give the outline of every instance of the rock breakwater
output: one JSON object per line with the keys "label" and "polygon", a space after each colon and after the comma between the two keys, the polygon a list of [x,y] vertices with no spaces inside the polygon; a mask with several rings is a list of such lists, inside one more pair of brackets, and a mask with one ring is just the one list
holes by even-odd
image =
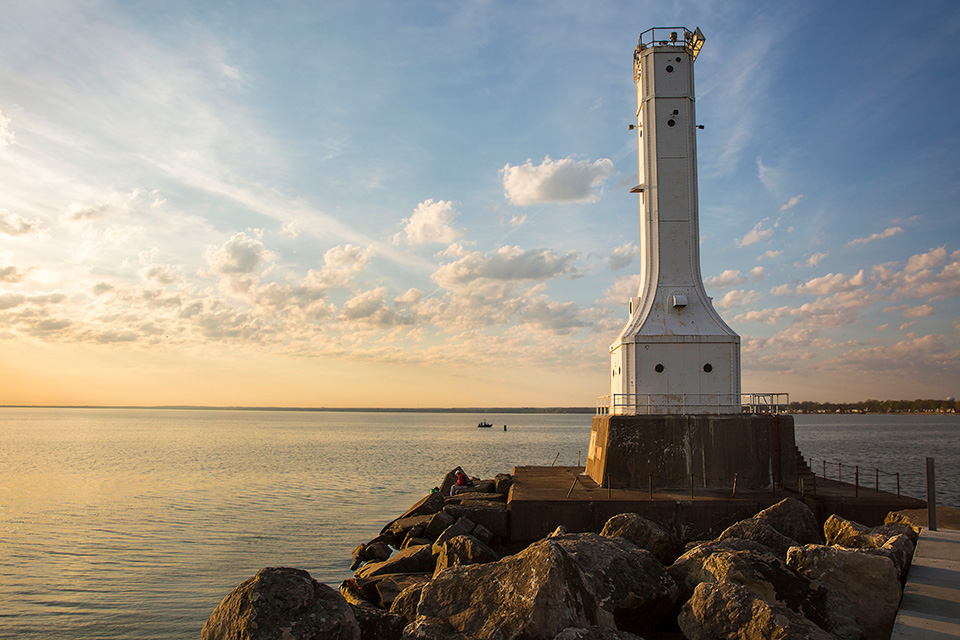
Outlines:
{"label": "rock breakwater", "polygon": [[203,628],[202,639],[299,640],[330,638],[357,640],[548,640],[683,637],[695,640],[723,637],[877,639],[889,637],[918,532],[908,524],[895,522],[871,529],[832,515],[821,531],[811,510],[803,503],[790,497],[730,527],[714,540],[684,541],[672,530],[630,512],[612,517],[600,532],[566,532],[561,526],[550,535],[521,549],[510,544],[507,500],[511,479],[506,473],[489,480],[472,478],[473,486],[449,496],[458,468],[448,473],[439,487],[385,526],[376,538],[358,546],[353,553],[354,576],[334,590],[313,580],[304,570],[267,567],[234,589],[215,610]]}

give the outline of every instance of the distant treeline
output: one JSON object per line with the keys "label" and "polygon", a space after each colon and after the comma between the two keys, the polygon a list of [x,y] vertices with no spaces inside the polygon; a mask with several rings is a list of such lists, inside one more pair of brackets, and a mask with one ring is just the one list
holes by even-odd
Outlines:
{"label": "distant treeline", "polygon": [[960,413],[960,403],[955,400],[915,399],[917,400],[869,400],[851,403],[837,403],[805,401],[801,402],[790,402],[789,409],[791,413]]}

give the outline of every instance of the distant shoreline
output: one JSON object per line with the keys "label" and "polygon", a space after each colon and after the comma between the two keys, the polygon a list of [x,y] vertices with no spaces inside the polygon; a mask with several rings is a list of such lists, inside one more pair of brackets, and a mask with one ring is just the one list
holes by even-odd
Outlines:
{"label": "distant shoreline", "polygon": [[373,413],[469,413],[486,414],[490,413],[525,414],[596,414],[596,407],[463,407],[441,408],[382,408],[360,407],[266,407],[179,405],[129,406],[103,405],[0,405],[0,409],[28,408],[49,409],[108,409],[131,410],[190,410],[213,411],[263,411],[286,412],[334,412]]}

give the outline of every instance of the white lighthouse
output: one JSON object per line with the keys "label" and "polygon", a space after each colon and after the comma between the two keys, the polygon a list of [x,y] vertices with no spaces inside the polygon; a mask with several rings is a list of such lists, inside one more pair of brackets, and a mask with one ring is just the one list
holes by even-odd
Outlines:
{"label": "white lighthouse", "polygon": [[637,125],[639,156],[639,184],[632,190],[639,193],[640,227],[640,279],[638,295],[629,301],[629,319],[610,349],[611,377],[608,410],[612,415],[692,414],[727,414],[740,412],[740,338],[718,315],[705,291],[700,272],[699,249],[694,62],[704,40],[699,28],[692,32],[683,28],[653,28],[642,33],[634,55],[634,76],[637,94]]}

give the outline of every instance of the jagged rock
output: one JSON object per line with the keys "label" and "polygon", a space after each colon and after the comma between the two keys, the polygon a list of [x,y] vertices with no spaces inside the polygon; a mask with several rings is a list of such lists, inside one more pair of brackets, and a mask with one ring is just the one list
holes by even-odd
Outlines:
{"label": "jagged rock", "polygon": [[669,532],[656,523],[649,520],[635,513],[624,513],[612,517],[605,524],[601,532],[602,536],[619,536],[652,553],[665,565],[671,564],[682,553],[682,544],[677,536]]}
{"label": "jagged rock", "polygon": [[485,544],[489,544],[493,537],[493,533],[488,529],[481,524],[477,524],[474,528],[470,534]]}
{"label": "jagged rock", "polygon": [[386,640],[400,640],[407,622],[400,616],[390,613],[365,602],[361,604],[349,604],[360,629],[361,638],[365,640],[369,639]]}
{"label": "jagged rock", "polygon": [[653,630],[659,618],[673,611],[679,590],[660,562],[652,553],[635,545],[620,537],[603,536],[593,533],[579,533],[550,538],[568,552],[578,564],[597,599],[599,606],[612,614],[618,629],[639,633]]}
{"label": "jagged rock", "polygon": [[432,541],[427,538],[412,537],[408,536],[405,540],[401,548],[402,549],[406,549],[410,547],[420,546],[427,545],[432,545]]}
{"label": "jagged rock", "polygon": [[352,560],[351,564],[350,569],[353,570],[357,569],[366,559],[364,552],[365,548],[365,544],[361,544],[354,548],[352,555]]}
{"label": "jagged rock", "polygon": [[342,581],[339,587],[339,591],[346,601],[350,604],[358,605],[371,602],[365,596],[356,579],[352,578]]}
{"label": "jagged rock", "polygon": [[428,524],[423,535],[431,540],[436,540],[445,529],[454,523],[456,519],[443,511],[440,511],[435,514]]}
{"label": "jagged rock", "polygon": [[444,494],[438,491],[430,493],[411,507],[408,511],[401,515],[399,519],[424,515],[431,515],[442,510],[444,503]]}
{"label": "jagged rock", "polygon": [[443,620],[462,634],[492,640],[550,640],[564,628],[597,625],[613,628],[613,620],[598,607],[596,599],[576,561],[555,539],[544,539],[529,546],[521,552],[498,561],[484,564],[450,567],[435,577],[423,590],[418,608],[418,616]]}
{"label": "jagged rock", "polygon": [[[888,513],[884,521],[885,524],[889,524],[902,525],[909,528],[911,534],[904,530],[901,532],[908,535],[914,543],[916,545],[920,533],[921,527],[909,513],[898,511]],[[925,519],[922,524],[925,526]]]}
{"label": "jagged rock", "polygon": [[873,528],[872,531],[888,536],[888,539],[897,535],[905,535],[916,546],[919,536],[919,531],[914,527],[908,523],[904,522],[887,522],[884,524]]}
{"label": "jagged rock", "polygon": [[568,534],[569,532],[565,526],[561,524],[548,536],[552,538],[562,536]]}
{"label": "jagged rock", "polygon": [[471,535],[461,535],[444,542],[438,556],[434,575],[451,566],[477,564],[499,560],[499,555],[489,547]]}
{"label": "jagged rock", "polygon": [[864,551],[873,552],[888,557],[894,564],[897,570],[898,576],[902,583],[906,578],[911,564],[915,546],[908,536],[904,534],[899,534],[888,539],[884,545],[878,549]]}
{"label": "jagged rock", "polygon": [[763,600],[772,605],[783,605],[806,618],[839,639],[848,640],[861,640],[865,634],[852,612],[852,605],[843,594],[831,588],[822,586],[788,568],[783,561],[769,553],[761,552],[720,550],[713,553],[703,562],[703,575],[712,577],[715,582],[728,581],[750,588]]}
{"label": "jagged rock", "polygon": [[365,549],[365,556],[367,561],[377,562],[387,560],[393,552],[391,548],[384,542],[378,541],[367,545]]}
{"label": "jagged rock", "polygon": [[678,623],[687,640],[714,640],[718,638],[776,638],[780,640],[831,640],[832,636],[799,614],[782,605],[774,605],[758,597],[751,588],[725,581],[717,583],[702,583],[697,586],[691,599],[684,605],[678,618]]}
{"label": "jagged rock", "polygon": [[800,544],[818,544],[822,542],[820,531],[815,515],[805,503],[797,499],[789,497],[756,514],[755,518],[764,521],[784,536],[795,541]]}
{"label": "jagged rock", "polygon": [[396,538],[391,534],[381,534],[366,544],[359,545],[353,550],[352,559],[351,570],[354,570],[366,561],[381,561],[389,557],[392,552],[389,545],[394,543]]}
{"label": "jagged rock", "polygon": [[438,555],[442,547],[443,543],[452,538],[461,535],[469,535],[474,529],[476,524],[469,519],[464,517],[460,517],[453,524],[448,527],[437,537],[436,541],[433,545],[433,553]]}
{"label": "jagged rock", "polygon": [[443,511],[456,518],[465,517],[475,524],[482,524],[495,535],[506,537],[509,533],[507,505],[503,503],[494,503],[483,501],[469,501],[459,505],[446,505]]}
{"label": "jagged rock", "polygon": [[360,568],[356,573],[357,578],[367,578],[394,573],[432,573],[435,567],[435,558],[430,544],[428,544],[399,550],[388,559],[381,562],[369,563]]}
{"label": "jagged rock", "polygon": [[394,599],[390,607],[390,612],[400,616],[409,624],[415,621],[417,617],[417,607],[419,603],[422,591],[427,582],[413,584],[403,589]]}
{"label": "jagged rock", "polygon": [[381,534],[392,534],[396,540],[401,541],[405,538],[410,529],[419,525],[426,526],[434,515],[430,514],[428,515],[421,515],[404,518],[399,518],[394,520],[389,523],[382,529]]}
{"label": "jagged rock", "polygon": [[707,558],[716,551],[724,550],[737,551],[748,551],[756,553],[766,553],[776,558],[772,549],[756,542],[733,537],[722,540],[705,542],[687,551],[676,560],[667,570],[680,589],[680,601],[686,601],[691,597],[697,585],[704,581],[702,567]]}
{"label": "jagged rock", "polygon": [[729,538],[737,538],[754,541],[772,549],[778,557],[784,558],[789,548],[795,546],[797,542],[783,535],[765,521],[754,518],[750,518],[735,523],[721,533],[716,540],[723,540]]}
{"label": "jagged rock", "polygon": [[382,577],[376,584],[376,588],[378,599],[377,604],[386,610],[390,610],[395,599],[405,590],[413,586],[422,586],[430,581],[432,575],[428,574],[390,574]]}
{"label": "jagged rock", "polygon": [[204,625],[200,635],[203,640],[231,640],[238,638],[253,640],[311,640],[315,638],[328,638],[338,640],[360,640],[360,629],[351,608],[337,591],[312,579],[307,571],[289,568],[263,568],[253,577],[243,582],[224,598]]}
{"label": "jagged rock", "polygon": [[411,546],[411,540],[420,539],[425,537],[425,533],[428,523],[419,523],[410,528],[407,532],[398,548],[405,548]]}
{"label": "jagged rock", "polygon": [[501,473],[496,475],[494,479],[495,487],[495,492],[507,496],[512,485],[513,476],[510,474]]}
{"label": "jagged rock", "polygon": [[467,636],[458,632],[450,625],[442,621],[425,617],[421,617],[406,627],[401,640],[476,640],[475,638]]}
{"label": "jagged rock", "polygon": [[899,604],[901,593],[900,584],[895,566],[889,558],[834,546],[807,545],[790,548],[787,558],[788,566],[808,577],[830,586],[842,592],[851,602],[867,639],[871,640],[889,637]]}
{"label": "jagged rock", "polygon": [[847,520],[836,515],[830,515],[824,525],[824,532],[827,546],[839,546],[851,548],[879,548],[884,544],[889,536],[875,532],[870,528],[855,522]]}
{"label": "jagged rock", "polygon": [[487,493],[472,489],[459,492],[454,496],[448,497],[445,501],[445,505],[456,504],[462,504],[469,501],[482,501],[504,503],[506,502],[506,496],[502,494],[494,492]]}
{"label": "jagged rock", "polygon": [[569,628],[565,629],[555,636],[553,640],[643,640],[641,637],[629,632],[613,630],[595,626],[583,628]]}

